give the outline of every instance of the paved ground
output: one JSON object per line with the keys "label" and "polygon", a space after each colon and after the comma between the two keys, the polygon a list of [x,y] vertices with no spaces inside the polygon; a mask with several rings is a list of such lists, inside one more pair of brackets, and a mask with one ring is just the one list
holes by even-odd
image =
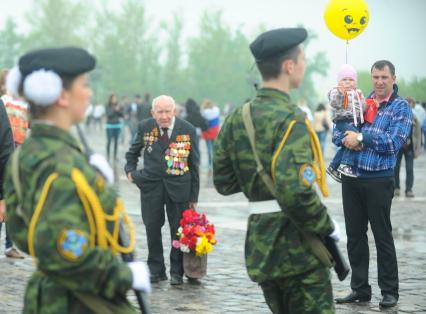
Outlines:
{"label": "paved ground", "polygon": [[[152,313],[164,314],[183,313],[203,314],[224,313],[242,313],[253,314],[270,313],[264,302],[260,288],[248,279],[244,266],[243,249],[248,208],[244,196],[240,194],[226,197],[217,194],[213,187],[206,165],[204,143],[201,141],[202,153],[201,190],[199,210],[207,213],[208,218],[216,225],[218,244],[208,258],[208,273],[198,286],[186,283],[178,287],[172,287],[167,281],[154,285],[153,292],[149,297]],[[399,265],[400,287],[400,301],[398,307],[384,312],[389,313],[426,313],[426,231],[424,227],[426,223],[426,154],[422,154],[415,162],[415,199],[395,198],[392,209],[392,218]],[[33,265],[29,257],[23,260],[12,260],[4,257],[4,231],[0,241],[0,313],[21,313],[25,284],[33,269]],[[127,209],[131,214],[137,226],[137,259],[145,260],[147,255],[145,233],[141,222],[139,210],[139,194],[137,188],[127,182],[122,171],[123,160],[119,159],[116,167],[119,180],[117,186],[125,201]],[[365,305],[336,305],[336,312],[344,314],[355,313],[369,314],[381,312],[378,305],[381,296],[377,284],[376,255],[373,237],[370,232],[369,237],[371,251],[370,268],[370,275],[373,292],[373,300]],[[331,197],[324,201],[333,216],[344,230],[340,185],[330,180]],[[349,291],[349,278],[340,283],[333,274],[334,295],[338,297],[346,295]],[[93,131],[88,133],[95,149],[99,152],[104,153],[104,136]],[[165,253],[170,249],[167,227],[163,231],[164,237]],[[330,146],[325,154],[328,161],[332,155],[333,151]],[[346,238],[339,245],[346,255]],[[123,155],[128,145],[122,145],[119,152]],[[401,171],[402,178],[406,177]]]}

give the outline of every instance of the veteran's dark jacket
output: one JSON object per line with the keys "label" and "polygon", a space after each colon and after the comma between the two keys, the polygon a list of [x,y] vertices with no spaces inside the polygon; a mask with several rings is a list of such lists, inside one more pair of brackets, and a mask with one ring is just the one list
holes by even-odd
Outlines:
{"label": "veteran's dark jacket", "polygon": [[[136,139],[126,154],[126,159],[125,172],[131,174],[134,181],[141,191],[142,196],[147,195],[155,191],[158,185],[163,185],[173,202],[197,202],[199,191],[199,157],[196,136],[196,129],[189,123],[176,117],[175,124],[168,143],[165,146],[160,140],[160,130],[154,118],[143,120],[139,126]],[[137,166],[138,160],[143,152],[144,167],[141,170],[137,170]]]}

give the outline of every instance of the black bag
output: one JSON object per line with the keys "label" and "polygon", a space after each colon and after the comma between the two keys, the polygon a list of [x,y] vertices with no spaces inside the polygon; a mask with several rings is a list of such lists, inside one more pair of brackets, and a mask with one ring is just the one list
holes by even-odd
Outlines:
{"label": "black bag", "polygon": [[334,239],[333,239],[329,236],[327,236],[324,241],[327,249],[330,253],[332,257],[334,263],[334,267],[333,267],[337,275],[339,280],[342,281],[346,278],[349,273],[349,267],[347,264],[345,259],[341,253]]}

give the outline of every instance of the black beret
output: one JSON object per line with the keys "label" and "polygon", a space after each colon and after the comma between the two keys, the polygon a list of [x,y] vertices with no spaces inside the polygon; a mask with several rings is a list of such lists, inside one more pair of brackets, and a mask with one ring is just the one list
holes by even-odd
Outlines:
{"label": "black beret", "polygon": [[46,70],[50,70],[60,75],[69,76],[76,76],[94,69],[96,63],[96,59],[84,49],[73,47],[63,47],[59,48],[50,48],[31,51],[24,55],[19,60],[19,68],[22,75],[24,77],[37,70],[43,69]]}
{"label": "black beret", "polygon": [[307,36],[307,31],[303,28],[281,28],[268,31],[258,36],[250,45],[250,49],[252,53],[255,58],[256,62],[264,61],[275,57],[282,56],[292,48],[295,47],[305,40]]}

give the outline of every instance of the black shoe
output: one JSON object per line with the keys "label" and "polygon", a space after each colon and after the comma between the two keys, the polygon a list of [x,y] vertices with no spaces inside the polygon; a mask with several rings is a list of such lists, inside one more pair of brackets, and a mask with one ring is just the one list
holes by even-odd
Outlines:
{"label": "black shoe", "polygon": [[337,298],[334,300],[339,304],[348,303],[369,302],[371,299],[371,295],[363,295],[356,292],[351,292],[350,294],[345,297],[341,298]]}
{"label": "black shoe", "polygon": [[150,276],[150,282],[153,283],[157,283],[161,281],[164,281],[168,279],[166,274],[155,274]]}
{"label": "black shoe", "polygon": [[201,285],[201,281],[197,278],[194,278],[187,276],[186,275],[188,284],[195,285]]}
{"label": "black shoe", "polygon": [[176,275],[171,275],[170,284],[173,285],[179,285],[183,284],[183,280],[182,276]]}
{"label": "black shoe", "polygon": [[413,192],[412,191],[408,191],[405,193],[405,197],[408,198],[414,198],[415,196]]}
{"label": "black shoe", "polygon": [[379,303],[380,308],[381,307],[385,307],[386,308],[396,306],[398,301],[396,296],[389,294],[384,294],[382,299]]}

